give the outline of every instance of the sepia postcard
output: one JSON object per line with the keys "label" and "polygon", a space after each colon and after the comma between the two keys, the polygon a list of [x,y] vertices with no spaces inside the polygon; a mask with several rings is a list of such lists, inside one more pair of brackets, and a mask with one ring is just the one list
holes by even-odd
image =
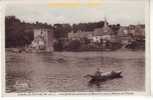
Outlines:
{"label": "sepia postcard", "polygon": [[64,95],[150,95],[150,67],[149,34],[149,0],[70,0],[38,0],[27,1],[17,0],[9,0],[3,1],[0,1],[0,18],[2,42],[1,51],[2,49],[2,92],[3,96],[31,96]]}

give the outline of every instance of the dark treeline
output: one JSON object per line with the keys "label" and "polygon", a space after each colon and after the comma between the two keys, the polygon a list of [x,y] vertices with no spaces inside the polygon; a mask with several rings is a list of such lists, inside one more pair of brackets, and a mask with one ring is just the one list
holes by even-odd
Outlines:
{"label": "dark treeline", "polygon": [[78,31],[86,31],[84,32],[88,31],[92,31],[96,28],[100,28],[104,26],[104,22],[103,21],[99,21],[99,22],[88,23],[84,23],[74,24],[72,26],[74,33]]}
{"label": "dark treeline", "polygon": [[68,37],[68,33],[72,31],[72,26],[69,24],[55,24],[53,25],[54,31],[54,36],[57,40],[61,38],[67,38]]}
{"label": "dark treeline", "polygon": [[[71,25],[69,24],[59,24],[49,25],[51,24],[37,22],[33,23],[29,23],[22,21],[14,16],[6,16],[5,19],[5,37],[6,47],[19,47],[27,45],[29,45],[34,38],[33,29],[38,28],[50,28],[54,29],[54,36],[58,41],[61,38],[67,38],[69,32],[74,31],[72,32],[83,31],[92,31],[96,28],[100,28],[104,26],[104,21],[95,22],[87,23],[80,23]],[[116,30],[120,25],[111,25],[112,29]]]}

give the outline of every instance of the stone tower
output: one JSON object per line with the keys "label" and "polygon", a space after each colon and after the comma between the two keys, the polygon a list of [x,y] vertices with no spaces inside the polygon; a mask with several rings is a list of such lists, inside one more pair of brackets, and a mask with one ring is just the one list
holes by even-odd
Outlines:
{"label": "stone tower", "polygon": [[32,47],[36,49],[37,50],[43,50],[48,52],[52,52],[53,50],[53,30],[51,29],[34,29],[34,40],[32,42]]}

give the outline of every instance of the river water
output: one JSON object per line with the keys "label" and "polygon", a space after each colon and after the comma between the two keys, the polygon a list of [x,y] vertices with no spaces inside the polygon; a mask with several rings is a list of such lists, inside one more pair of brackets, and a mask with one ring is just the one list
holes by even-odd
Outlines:
{"label": "river water", "polygon": [[[145,62],[144,51],[115,51],[113,52],[65,52],[43,53],[18,53],[6,52],[6,92],[10,93],[11,92],[67,92],[92,92],[97,91],[95,92],[101,91],[99,92],[118,91],[144,91],[145,89]],[[101,87],[92,86],[94,87],[89,87],[88,84],[88,79],[83,77],[84,75],[89,74],[94,74],[97,68],[100,68],[102,72],[108,72],[113,70],[116,71],[122,71],[122,78],[115,79],[111,80],[101,83]]]}

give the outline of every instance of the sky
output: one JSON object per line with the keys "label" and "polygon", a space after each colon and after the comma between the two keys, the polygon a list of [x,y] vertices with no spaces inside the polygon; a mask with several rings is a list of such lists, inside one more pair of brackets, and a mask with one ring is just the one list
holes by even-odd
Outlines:
{"label": "sky", "polygon": [[101,21],[105,19],[107,19],[108,22],[112,24],[118,24],[118,23],[122,25],[137,24],[144,24],[145,22],[145,0],[101,0],[96,6],[92,7],[87,6],[82,4],[81,6],[77,7],[69,7],[51,6],[47,3],[27,3],[29,4],[21,3],[8,3],[6,6],[5,14],[6,16],[15,15],[15,16],[23,21],[28,22],[37,22],[35,21],[43,22],[47,22],[48,24],[63,23],[71,23],[69,24],[77,23],[92,22]]}

